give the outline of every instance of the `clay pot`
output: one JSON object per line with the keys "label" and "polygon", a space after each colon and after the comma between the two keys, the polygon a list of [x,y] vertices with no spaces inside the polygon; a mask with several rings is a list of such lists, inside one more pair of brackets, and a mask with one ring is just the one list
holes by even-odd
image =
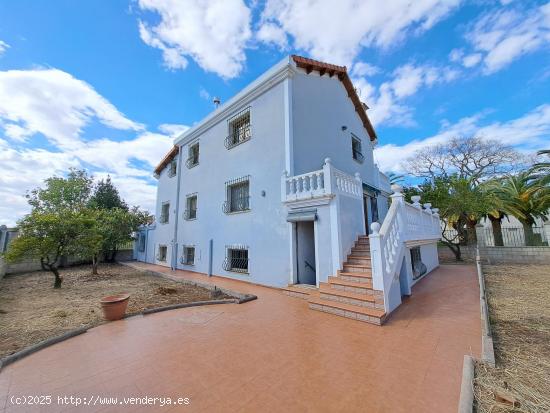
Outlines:
{"label": "clay pot", "polygon": [[123,318],[125,314],[127,308],[130,295],[128,294],[116,294],[118,295],[107,296],[101,299],[101,304],[105,319],[112,321],[119,320]]}

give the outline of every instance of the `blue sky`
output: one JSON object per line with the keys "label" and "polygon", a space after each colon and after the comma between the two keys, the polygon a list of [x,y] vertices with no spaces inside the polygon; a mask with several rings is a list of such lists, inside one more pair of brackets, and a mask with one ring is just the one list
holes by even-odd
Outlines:
{"label": "blue sky", "polygon": [[21,0],[0,2],[0,223],[12,224],[28,210],[23,194],[54,174],[61,174],[71,166],[88,168],[98,179],[109,173],[129,202],[154,210],[155,184],[150,171],[170,147],[173,136],[199,121],[212,110],[212,96],[228,99],[287,54],[294,53],[347,66],[380,138],[375,158],[383,170],[403,171],[402,162],[422,146],[442,142],[452,136],[476,134],[512,145],[527,154],[550,144],[550,3],[544,1],[430,0],[380,2],[376,0],[350,1],[309,0],[224,1],[157,0],[67,1]]}

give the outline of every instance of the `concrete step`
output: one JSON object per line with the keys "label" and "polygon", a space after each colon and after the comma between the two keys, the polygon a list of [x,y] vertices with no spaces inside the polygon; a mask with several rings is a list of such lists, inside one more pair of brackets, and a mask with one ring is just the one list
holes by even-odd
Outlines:
{"label": "concrete step", "polygon": [[362,272],[360,273],[356,272],[352,272],[338,271],[338,278],[340,278],[345,281],[348,281],[360,283],[371,283],[372,285],[372,274],[370,273],[366,273]]}
{"label": "concrete step", "polygon": [[363,250],[353,247],[349,256],[347,257],[359,257],[357,258],[366,257],[370,257],[371,253],[370,254],[370,249],[365,249]]}
{"label": "concrete step", "polygon": [[318,291],[317,287],[311,286],[305,286],[297,284],[292,284],[281,289],[284,294],[293,297],[309,300],[310,296],[318,295]]}
{"label": "concrete step", "polygon": [[369,295],[365,293],[357,293],[331,288],[331,284],[324,284],[320,286],[319,293],[319,297],[322,299],[340,302],[364,307],[373,308],[384,309],[383,300],[377,295]]}
{"label": "concrete step", "polygon": [[371,258],[366,256],[361,256],[359,257],[350,255],[345,263],[345,264],[356,265],[360,265],[371,266]]}
{"label": "concrete step", "polygon": [[344,263],[343,266],[342,270],[345,272],[350,272],[371,273],[372,269],[370,264],[366,265],[358,264],[354,264]]}
{"label": "concrete step", "polygon": [[372,281],[357,282],[344,280],[338,277],[330,276],[328,278],[329,284],[331,284],[334,288],[347,291],[359,293],[373,294],[374,292],[372,288]]}
{"label": "concrete step", "polygon": [[381,325],[384,320],[385,314],[384,310],[354,305],[320,298],[309,299],[309,307],[314,310],[325,312],[336,315],[377,325]]}

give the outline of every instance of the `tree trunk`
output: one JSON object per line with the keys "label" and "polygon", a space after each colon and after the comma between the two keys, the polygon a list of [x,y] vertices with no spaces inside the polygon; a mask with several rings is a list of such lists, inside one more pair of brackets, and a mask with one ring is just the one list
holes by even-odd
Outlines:
{"label": "tree trunk", "polygon": [[54,289],[58,289],[61,288],[62,281],[62,277],[59,274],[59,272],[57,268],[52,266],[51,265],[50,270],[54,275],[55,276]]}
{"label": "tree trunk", "polygon": [[462,257],[460,244],[455,244],[450,242],[444,241],[442,242],[452,251],[455,256],[456,261],[462,261]]}
{"label": "tree trunk", "polygon": [[98,273],[98,269],[97,271],[98,265],[98,255],[96,254],[94,254],[92,258],[92,273],[93,275],[97,275]]}
{"label": "tree trunk", "polygon": [[497,218],[493,217],[494,216],[489,215],[489,218],[491,222],[493,236],[494,242],[494,246],[504,246],[502,230],[501,223],[502,218],[501,217]]}
{"label": "tree trunk", "polygon": [[532,229],[533,222],[529,221],[521,221],[523,227],[525,240],[525,245],[527,246],[534,245],[534,236],[533,227]]}

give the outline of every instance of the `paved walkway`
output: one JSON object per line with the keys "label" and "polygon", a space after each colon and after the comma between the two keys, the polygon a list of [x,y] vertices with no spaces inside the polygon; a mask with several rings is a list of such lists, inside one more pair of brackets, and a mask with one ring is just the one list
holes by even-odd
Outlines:
{"label": "paved walkway", "polygon": [[[308,309],[306,301],[286,296],[277,290],[216,277],[211,278],[182,271],[171,273],[180,277],[197,279],[242,292],[256,294],[259,299],[248,303],[186,308],[106,324],[90,330],[84,334],[40,351],[9,366],[0,373],[0,411],[4,411],[163,412],[229,411],[258,412],[457,412],[463,354],[479,356],[481,338],[477,279],[473,266],[442,266],[414,287],[413,296],[397,309],[383,328]],[[190,405],[160,407],[112,406],[57,406],[57,395],[92,396],[135,396],[190,397]],[[48,409],[14,408],[6,396],[54,394],[53,406]]]}

